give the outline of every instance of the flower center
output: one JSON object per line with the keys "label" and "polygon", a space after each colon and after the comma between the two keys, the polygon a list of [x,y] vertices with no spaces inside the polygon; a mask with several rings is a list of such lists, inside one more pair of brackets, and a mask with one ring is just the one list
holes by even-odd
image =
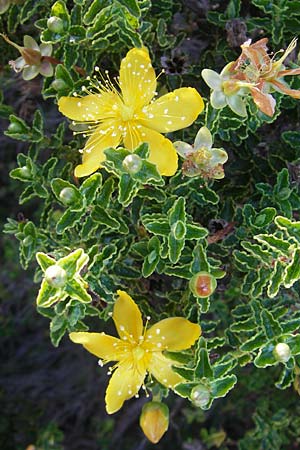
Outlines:
{"label": "flower center", "polygon": [[121,112],[120,110],[122,120],[125,121],[129,121],[133,119],[134,113],[133,107],[129,106],[126,106],[124,103],[121,107]]}
{"label": "flower center", "polygon": [[137,346],[132,350],[133,356],[136,360],[140,360],[144,357],[145,351],[139,344],[138,346]]}

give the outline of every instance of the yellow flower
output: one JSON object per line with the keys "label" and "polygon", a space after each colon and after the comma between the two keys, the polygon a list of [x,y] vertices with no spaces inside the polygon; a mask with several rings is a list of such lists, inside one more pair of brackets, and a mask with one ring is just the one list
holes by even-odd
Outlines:
{"label": "yellow flower", "polygon": [[80,177],[89,175],[97,170],[105,159],[104,149],[111,147],[117,148],[122,142],[127,149],[132,150],[144,142],[149,144],[150,152],[149,161],[156,165],[161,175],[172,176],[177,170],[177,154],[171,142],[159,133],[170,132],[184,128],[192,124],[204,107],[202,98],[194,88],[180,88],[153,101],[153,98],[156,94],[156,77],[146,48],[133,48],[127,53],[126,57],[122,60],[118,82],[121,92],[118,92],[108,79],[93,86],[96,93],[89,92],[85,97],[61,97],[58,102],[59,110],[66,116],[74,121],[87,124],[90,136],[83,150],[83,163],[75,168],[75,176]]}
{"label": "yellow flower", "polygon": [[102,333],[74,332],[70,334],[70,338],[73,342],[81,344],[90,352],[101,359],[100,364],[112,361],[117,361],[116,368],[110,380],[105,396],[107,413],[111,414],[119,410],[122,406],[124,401],[136,395],[143,384],[147,373],[152,374],[162,385],[172,388],[184,379],[172,370],[172,361],[162,354],[164,350],[173,351],[179,351],[190,348],[200,336],[201,332],[200,326],[180,317],[167,318],[157,323],[148,329],[144,329],[140,310],[131,297],[125,291],[117,291],[119,296],[114,306],[113,317],[120,339]]}

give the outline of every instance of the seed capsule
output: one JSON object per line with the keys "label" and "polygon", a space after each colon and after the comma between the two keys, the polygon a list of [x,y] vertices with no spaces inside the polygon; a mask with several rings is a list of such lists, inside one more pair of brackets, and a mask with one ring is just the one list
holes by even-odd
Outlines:
{"label": "seed capsule", "polygon": [[217,282],[215,278],[210,274],[207,272],[202,271],[198,273],[192,277],[189,283],[190,290],[191,290],[196,297],[205,298],[209,297],[215,290],[217,286]]}

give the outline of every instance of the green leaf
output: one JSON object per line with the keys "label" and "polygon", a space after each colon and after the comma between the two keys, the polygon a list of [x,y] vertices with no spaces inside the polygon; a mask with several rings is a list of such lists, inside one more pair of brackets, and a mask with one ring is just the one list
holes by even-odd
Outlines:
{"label": "green leaf", "polygon": [[85,179],[85,180],[79,189],[81,193],[85,198],[87,206],[88,205],[90,205],[94,202],[96,195],[102,184],[102,177],[100,173],[96,173]]}
{"label": "green leaf", "polygon": [[119,182],[119,188],[118,201],[125,207],[129,205],[132,201],[138,190],[138,183],[132,179],[132,177],[128,174],[122,174],[120,179]]}
{"label": "green leaf", "polygon": [[110,215],[108,211],[98,205],[96,205],[92,213],[92,219],[97,222],[109,228],[117,230],[120,228],[120,223]]}
{"label": "green leaf", "polygon": [[293,260],[291,262],[285,269],[284,282],[284,286],[287,288],[291,287],[295,282],[299,280],[300,276],[300,249],[297,249],[294,254],[293,256]]}
{"label": "green leaf", "polygon": [[45,308],[51,306],[58,301],[63,301],[67,296],[68,295],[61,290],[62,289],[56,289],[52,287],[44,280],[43,279],[37,298],[37,306]]}
{"label": "green leaf", "polygon": [[82,282],[74,278],[74,279],[68,281],[65,287],[65,290],[72,299],[75,299],[79,301],[84,303],[88,303],[92,302],[92,298],[91,297],[87,292]]}
{"label": "green leaf", "polygon": [[147,278],[149,276],[153,273],[160,259],[160,242],[156,235],[154,236],[149,240],[148,245],[148,253],[144,260],[142,268],[142,273],[143,277]]}
{"label": "green leaf", "polygon": [[261,313],[262,324],[266,335],[268,339],[273,339],[282,334],[282,329],[279,323],[273,316],[271,312],[267,310],[263,310]]}
{"label": "green leaf", "polygon": [[131,14],[137,18],[139,18],[141,14],[140,8],[137,0],[118,0],[122,5],[126,7],[126,8],[129,12]]}
{"label": "green leaf", "polygon": [[38,252],[36,255],[37,262],[38,262],[44,272],[48,267],[49,267],[56,264],[56,260],[53,258],[42,252]]}
{"label": "green leaf", "polygon": [[82,211],[72,211],[69,209],[64,213],[59,220],[56,225],[56,231],[58,234],[62,234],[67,230],[74,227],[76,224],[80,219],[83,213]]}
{"label": "green leaf", "polygon": [[211,394],[213,398],[216,398],[223,397],[233,388],[237,381],[237,377],[236,376],[232,374],[227,376],[223,378],[213,380],[211,383]]}
{"label": "green leaf", "polygon": [[213,376],[213,370],[210,363],[209,356],[208,352],[206,348],[202,348],[199,350],[198,357],[198,361],[195,370],[195,378],[197,379],[206,378],[211,379]]}
{"label": "green leaf", "polygon": [[255,366],[259,368],[263,368],[277,364],[278,362],[275,357],[273,353],[274,348],[274,344],[268,343],[260,349],[260,350],[254,361]]}
{"label": "green leaf", "polygon": [[63,21],[65,30],[67,30],[69,28],[70,24],[70,17],[64,1],[60,0],[57,0],[53,5],[51,9],[51,15],[57,17],[61,18]]}
{"label": "green leaf", "polygon": [[58,346],[67,329],[67,321],[65,317],[63,316],[57,316],[52,319],[52,320],[50,324],[50,336],[52,344],[56,347]]}

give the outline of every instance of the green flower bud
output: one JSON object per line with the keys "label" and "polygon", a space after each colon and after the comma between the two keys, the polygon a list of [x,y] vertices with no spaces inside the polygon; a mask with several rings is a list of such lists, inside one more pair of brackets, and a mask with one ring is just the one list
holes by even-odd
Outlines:
{"label": "green flower bud", "polygon": [[76,199],[76,194],[73,188],[69,187],[67,187],[62,189],[59,195],[59,198],[63,204],[68,205],[72,204]]}
{"label": "green flower bud", "polygon": [[23,127],[20,123],[16,122],[12,122],[8,127],[8,132],[11,133],[20,133],[24,132],[24,128]]}
{"label": "green flower bud", "polygon": [[123,167],[127,172],[131,174],[135,174],[140,171],[140,170],[142,167],[142,161],[140,157],[137,155],[133,154],[125,157],[122,163]]}
{"label": "green flower bud", "polygon": [[60,288],[64,286],[66,284],[67,278],[67,274],[65,270],[61,267],[57,265],[53,265],[49,267],[48,267],[45,272],[45,279],[48,284],[52,287],[56,288]]}
{"label": "green flower bud", "polygon": [[155,444],[159,442],[162,437],[167,430],[169,425],[169,412],[168,407],[164,404],[156,401],[152,401],[147,403],[143,406],[142,411],[140,418],[140,425],[145,435],[151,443]]}
{"label": "green flower bud", "polygon": [[48,29],[54,33],[59,33],[63,32],[64,28],[64,23],[62,19],[60,17],[52,16],[47,21],[47,25]]}
{"label": "green flower bud", "polygon": [[191,395],[191,399],[194,405],[201,408],[205,407],[209,402],[210,400],[210,390],[207,386],[200,384],[199,384],[192,389]]}
{"label": "green flower bud", "polygon": [[30,179],[31,177],[31,173],[30,169],[26,166],[22,166],[19,170],[20,170],[20,175],[24,178]]}
{"label": "green flower bud", "polygon": [[205,298],[209,297],[215,290],[217,286],[217,282],[214,276],[213,276],[207,272],[202,271],[198,273],[192,277],[189,283],[190,290],[191,290],[196,297]]}
{"label": "green flower bud", "polygon": [[289,346],[285,343],[278,343],[275,347],[273,351],[273,353],[276,359],[281,362],[286,362],[290,359],[291,355],[291,351]]}
{"label": "green flower bud", "polygon": [[58,78],[59,79],[55,79],[51,84],[51,87],[57,91],[60,91],[66,89],[68,87],[67,85],[62,79]]}
{"label": "green flower bud", "polygon": [[33,242],[33,237],[29,235],[25,237],[22,242],[25,247],[29,247]]}

